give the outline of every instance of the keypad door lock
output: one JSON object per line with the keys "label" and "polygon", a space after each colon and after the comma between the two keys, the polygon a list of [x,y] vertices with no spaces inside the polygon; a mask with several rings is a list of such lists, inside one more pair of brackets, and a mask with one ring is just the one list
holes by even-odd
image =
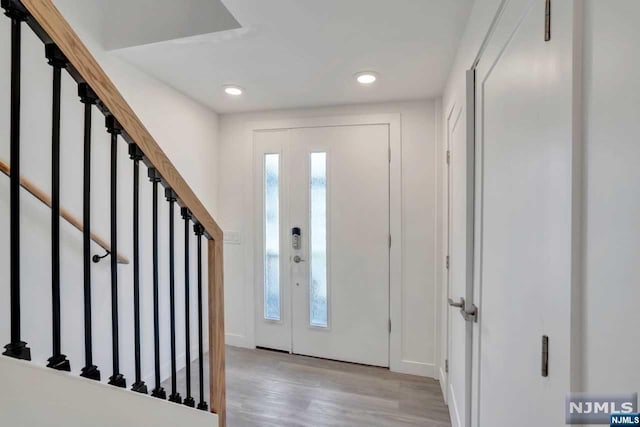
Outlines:
{"label": "keypad door lock", "polygon": [[292,230],[292,235],[291,239],[292,248],[295,250],[300,250],[302,246],[301,237],[301,228],[299,227],[293,227]]}

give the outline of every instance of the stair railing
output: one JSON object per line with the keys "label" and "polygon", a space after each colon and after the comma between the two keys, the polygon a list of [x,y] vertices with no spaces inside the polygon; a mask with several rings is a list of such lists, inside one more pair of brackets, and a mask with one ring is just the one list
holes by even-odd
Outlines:
{"label": "stair railing", "polygon": [[[20,177],[20,186],[39,201],[51,209],[52,205],[50,196],[36,185],[24,177]],[[103,256],[94,255],[91,259],[96,262],[110,254],[111,250],[109,243],[95,233],[90,231],[90,225],[87,229],[90,249],[90,242],[92,241],[102,248],[107,254]],[[84,234],[85,225],[67,210],[61,207],[60,210],[60,216],[76,229]],[[0,172],[8,177],[11,177],[11,167],[0,159]],[[129,260],[124,254],[117,254],[118,264],[129,264]],[[84,218],[85,224],[90,224],[90,221]],[[85,173],[85,181],[87,180],[89,175]],[[90,153],[91,151],[84,151]]]}
{"label": "stair railing", "polygon": [[[218,415],[219,425],[225,426],[225,382],[223,284],[222,260],[223,256],[222,231],[79,38],[50,0],[1,0],[1,5],[11,22],[10,164],[6,172],[10,177],[10,299],[11,341],[5,347],[4,355],[18,359],[31,360],[30,346],[22,339],[21,326],[20,268],[22,251],[20,237],[20,188],[23,183],[20,176],[21,72],[21,32],[24,22],[42,40],[53,75],[52,126],[51,235],[52,350],[47,367],[70,372],[72,363],[64,353],[61,343],[60,300],[61,291],[60,270],[60,217],[67,214],[60,206],[60,183],[61,153],[60,126],[61,72],[66,71],[78,83],[78,94],[84,106],[83,183],[83,224],[79,227],[83,232],[83,255],[84,328],[85,360],[80,375],[93,380],[101,380],[101,372],[93,362],[91,310],[91,265],[90,242],[97,239],[91,232],[91,113],[96,108],[106,117],[106,130],[111,135],[110,178],[110,243],[101,242],[108,254],[118,254],[117,153],[122,140],[128,144],[129,155],[133,163],[133,267],[135,380],[132,386],[133,392],[148,393],[148,389],[142,378],[141,365],[139,210],[140,162],[146,165],[153,190],[153,288],[155,383],[151,393],[153,397],[167,399],[160,377],[160,348],[159,301],[158,192],[160,184],[164,189],[170,212],[170,334],[172,379],[170,401],[203,410],[209,410],[204,391],[204,333],[203,304],[208,303],[210,410]],[[174,211],[176,203],[180,208],[185,234],[185,334],[187,380],[184,401],[178,390],[176,382],[175,273]],[[197,243],[197,308],[199,396],[197,406],[191,390],[190,351],[191,305],[189,299],[189,243],[192,237],[190,224]],[[125,388],[127,381],[120,369],[120,351],[118,300],[118,256],[110,256],[111,295],[112,365],[108,384]],[[208,301],[203,301],[203,236],[207,243]]]}

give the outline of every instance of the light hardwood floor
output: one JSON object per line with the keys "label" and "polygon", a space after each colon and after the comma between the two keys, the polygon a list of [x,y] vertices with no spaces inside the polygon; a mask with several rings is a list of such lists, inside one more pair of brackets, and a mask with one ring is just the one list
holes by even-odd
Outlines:
{"label": "light hardwood floor", "polygon": [[[319,359],[263,350],[253,350],[227,347],[227,417],[229,427],[322,427],[326,426],[373,427],[415,426],[430,427],[447,427],[451,426],[439,385],[435,380],[413,376],[393,373],[385,369]],[[197,403],[197,361],[192,366],[192,392]],[[178,373],[178,391],[184,396],[186,374],[184,369]],[[170,380],[163,384],[169,395],[171,389]],[[208,386],[205,373],[205,395]]]}

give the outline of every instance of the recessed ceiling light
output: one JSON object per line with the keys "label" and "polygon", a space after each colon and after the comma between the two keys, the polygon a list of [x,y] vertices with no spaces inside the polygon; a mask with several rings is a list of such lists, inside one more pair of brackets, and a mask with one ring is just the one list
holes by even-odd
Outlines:
{"label": "recessed ceiling light", "polygon": [[242,94],[243,92],[242,88],[241,88],[237,86],[229,85],[224,87],[224,90],[226,94],[234,96],[238,96]]}
{"label": "recessed ceiling light", "polygon": [[370,72],[361,72],[356,74],[356,78],[359,83],[364,84],[366,85],[371,84],[376,81],[377,77],[376,73]]}

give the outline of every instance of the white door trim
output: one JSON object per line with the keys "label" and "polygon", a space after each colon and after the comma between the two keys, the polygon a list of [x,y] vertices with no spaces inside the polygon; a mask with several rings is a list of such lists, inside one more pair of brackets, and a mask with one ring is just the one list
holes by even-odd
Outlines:
{"label": "white door trim", "polygon": [[[434,377],[435,372],[434,365],[403,359],[402,350],[402,204],[402,175],[401,116],[398,112],[389,114],[378,114],[296,118],[262,121],[248,123],[245,129],[245,135],[252,141],[249,159],[251,159],[250,176],[246,181],[250,187],[246,189],[244,196],[244,205],[249,212],[255,213],[256,187],[256,172],[253,167],[255,152],[253,137],[255,131],[304,128],[385,124],[389,126],[390,164],[389,178],[390,182],[389,214],[392,242],[390,250],[390,315],[392,326],[390,336],[390,351],[389,358],[391,371]],[[245,282],[247,299],[246,321],[248,332],[246,342],[248,347],[255,347],[256,298],[255,297],[256,257],[260,256],[259,249],[255,243],[256,233],[256,225],[254,215],[250,215],[251,219],[246,225],[247,233],[245,253],[245,270],[249,276]]]}

